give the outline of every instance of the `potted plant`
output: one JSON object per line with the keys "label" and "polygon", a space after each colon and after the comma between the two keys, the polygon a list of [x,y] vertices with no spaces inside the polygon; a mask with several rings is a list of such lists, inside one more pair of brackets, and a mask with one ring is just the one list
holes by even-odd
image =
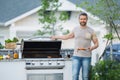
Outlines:
{"label": "potted plant", "polygon": [[6,39],[5,42],[5,48],[8,49],[14,49],[18,46],[16,46],[16,42],[20,41],[15,37],[12,39]]}

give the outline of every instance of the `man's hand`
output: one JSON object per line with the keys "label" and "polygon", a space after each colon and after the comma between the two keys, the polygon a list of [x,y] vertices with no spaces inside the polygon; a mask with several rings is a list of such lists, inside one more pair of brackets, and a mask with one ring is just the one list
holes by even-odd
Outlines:
{"label": "man's hand", "polygon": [[92,47],[87,48],[91,51],[95,49],[94,46]]}

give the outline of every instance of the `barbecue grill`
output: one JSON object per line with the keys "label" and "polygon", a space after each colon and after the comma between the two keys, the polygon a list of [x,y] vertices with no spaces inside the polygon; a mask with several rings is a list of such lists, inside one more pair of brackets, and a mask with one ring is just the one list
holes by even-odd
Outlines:
{"label": "barbecue grill", "polygon": [[[25,60],[26,66],[27,80],[54,80],[58,79],[56,80],[64,80],[68,79],[67,75],[70,75],[71,76],[71,61],[66,61],[64,57],[63,59],[61,56],[60,50],[61,52],[61,45],[62,41],[58,40],[33,40],[29,39],[31,40],[22,40],[21,44],[21,48],[22,58],[23,59]],[[73,80],[71,79],[73,78],[69,77],[69,80]],[[70,66],[67,66],[68,65]]]}
{"label": "barbecue grill", "polygon": [[47,40],[43,41],[39,40],[41,41],[35,40],[22,40],[22,47],[21,45],[22,53],[22,58],[61,58],[60,52],[61,46],[61,41],[51,40]]}

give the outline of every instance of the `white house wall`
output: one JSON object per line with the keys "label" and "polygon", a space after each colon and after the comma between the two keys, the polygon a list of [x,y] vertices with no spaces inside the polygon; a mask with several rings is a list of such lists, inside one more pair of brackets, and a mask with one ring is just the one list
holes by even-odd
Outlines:
{"label": "white house wall", "polygon": [[[32,15],[21,20],[15,23],[15,27],[14,27],[17,33],[18,32],[20,33],[18,34],[25,35],[26,35],[30,33],[31,31],[31,35],[34,31],[41,29],[40,28],[42,24],[39,24],[38,18],[38,14],[36,13],[34,14],[32,14]],[[77,12],[72,12],[70,19],[71,20],[66,21],[65,23],[63,22],[58,22],[57,21],[56,26],[60,24],[64,24],[62,26],[65,28],[70,30],[70,31],[77,25],[79,25],[78,20],[78,16],[79,12],[75,13]],[[73,48],[74,47],[74,43],[73,45],[74,41],[72,39],[70,40],[67,41],[63,41],[62,48]],[[71,40],[72,40],[73,43],[69,46],[69,44],[68,46],[69,42],[71,42]],[[58,12],[55,14],[57,15],[60,13]]]}
{"label": "white house wall", "polygon": [[5,26],[2,27],[1,25],[0,30],[0,41],[4,46],[5,42],[4,40],[8,38],[9,38],[10,34],[8,33],[10,32],[9,27],[3,27]]}
{"label": "white house wall", "polygon": [[[15,23],[16,26],[17,26],[16,29],[18,29],[18,30],[29,30],[30,29],[30,30],[36,30],[36,29],[40,29],[41,26],[42,24],[39,24],[38,18],[39,17],[37,13],[33,14],[32,15],[21,20],[19,20],[18,22]],[[78,23],[78,14],[79,14],[79,12],[72,12],[71,17],[70,17],[70,20],[67,21],[64,23],[64,22],[58,22],[56,23],[56,26],[62,23],[63,24],[63,27],[68,28],[68,29],[71,29],[71,27],[77,26],[76,25],[79,25],[79,23]],[[56,15],[58,15],[59,13],[58,11]],[[24,27],[24,29],[22,29]],[[26,26],[26,27],[25,27]],[[20,27],[20,28],[19,27]],[[18,28],[19,28],[19,29]],[[32,29],[31,29],[32,28]]]}
{"label": "white house wall", "polygon": [[[20,20],[15,23],[15,25],[19,27],[19,26],[22,27],[18,29],[20,30],[21,29],[22,30],[23,26],[25,30],[29,30],[29,29],[32,30],[34,28],[35,29],[39,29],[37,28],[41,26],[39,23],[38,18],[38,14],[36,13],[34,14],[33,14]],[[17,28],[16,27],[16,29],[17,29]],[[31,29],[31,28],[32,28],[32,29]]]}

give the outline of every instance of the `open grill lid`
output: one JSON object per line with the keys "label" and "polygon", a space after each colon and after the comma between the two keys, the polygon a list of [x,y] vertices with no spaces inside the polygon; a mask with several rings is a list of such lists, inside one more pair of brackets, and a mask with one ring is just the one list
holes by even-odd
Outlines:
{"label": "open grill lid", "polygon": [[60,56],[61,42],[62,41],[50,40],[41,41],[35,40],[23,40],[22,43],[22,57],[25,58],[59,58]]}

